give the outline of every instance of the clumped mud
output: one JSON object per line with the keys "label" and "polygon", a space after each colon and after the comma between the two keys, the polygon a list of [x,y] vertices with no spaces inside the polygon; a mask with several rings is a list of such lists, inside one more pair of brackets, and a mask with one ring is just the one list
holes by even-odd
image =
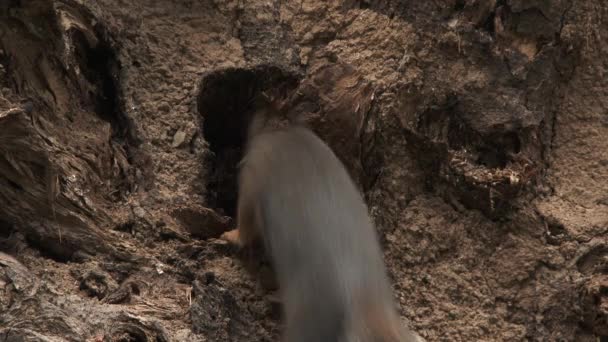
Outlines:
{"label": "clumped mud", "polygon": [[378,230],[402,317],[428,341],[594,341],[608,339],[608,86],[607,69],[608,4],[598,0],[529,1],[517,0],[357,1],[211,1],[31,0],[0,3],[0,340],[17,341],[276,341],[281,332],[280,305],[267,284],[271,281],[267,267],[253,264],[217,237],[235,225],[236,165],[241,157],[248,122],[261,92],[284,97],[285,120],[303,120],[331,145],[361,187]]}

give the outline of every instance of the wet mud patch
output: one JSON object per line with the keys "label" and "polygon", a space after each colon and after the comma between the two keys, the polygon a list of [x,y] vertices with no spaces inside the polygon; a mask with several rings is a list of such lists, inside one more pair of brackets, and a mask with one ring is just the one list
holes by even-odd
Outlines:
{"label": "wet mud patch", "polygon": [[209,167],[206,175],[208,196],[207,200],[210,207],[217,209],[220,213],[234,217],[236,213],[238,164],[242,158],[247,137],[247,131],[254,112],[261,108],[256,108],[257,102],[253,100],[263,92],[272,94],[279,97],[286,97],[290,91],[294,89],[298,83],[299,77],[295,74],[275,66],[259,66],[252,68],[230,68],[212,72],[204,76],[199,86],[198,105],[198,111],[201,116],[204,138],[208,142],[213,155],[208,162]]}

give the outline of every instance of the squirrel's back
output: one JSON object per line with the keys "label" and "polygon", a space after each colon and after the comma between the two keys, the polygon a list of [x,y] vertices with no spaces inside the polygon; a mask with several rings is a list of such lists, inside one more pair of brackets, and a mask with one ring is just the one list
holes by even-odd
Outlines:
{"label": "squirrel's back", "polygon": [[[285,338],[289,341],[355,341],[367,332],[369,338],[360,341],[417,341],[413,334],[407,339],[399,339],[402,334],[383,260],[379,242],[363,199],[344,166],[327,145],[306,127],[293,126],[281,130],[262,132],[251,137],[240,175],[241,184],[248,184],[244,191],[254,192],[255,196],[248,195],[259,210],[259,230],[274,264],[283,296],[287,327]],[[380,317],[372,319],[372,314]]]}

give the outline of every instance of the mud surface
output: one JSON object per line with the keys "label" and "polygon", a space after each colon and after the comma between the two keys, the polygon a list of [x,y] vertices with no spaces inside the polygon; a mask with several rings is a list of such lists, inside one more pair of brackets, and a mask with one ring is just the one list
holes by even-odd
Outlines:
{"label": "mud surface", "polygon": [[0,3],[0,339],[8,341],[276,341],[281,331],[280,311],[275,294],[264,289],[269,281],[266,266],[250,265],[218,236],[234,226],[236,164],[241,156],[246,128],[260,92],[279,94],[286,98],[287,120],[304,120],[331,145],[361,187],[378,230],[402,316],[427,341],[593,341],[608,339],[608,45],[608,4],[599,0],[522,1],[518,0],[356,1],[225,1],[19,0]]}

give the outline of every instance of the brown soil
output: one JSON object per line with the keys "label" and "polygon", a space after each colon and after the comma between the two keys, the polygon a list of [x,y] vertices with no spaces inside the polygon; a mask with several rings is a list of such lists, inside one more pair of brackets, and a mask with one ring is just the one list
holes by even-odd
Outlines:
{"label": "brown soil", "polygon": [[263,90],[282,94],[293,118],[305,120],[332,146],[361,186],[380,235],[402,315],[427,341],[608,341],[608,3],[600,0],[526,1],[522,0],[344,1],[303,0],[298,1],[8,0],[0,2],[0,341],[276,341],[281,331],[278,303],[262,286],[269,278],[264,267],[249,273],[236,251],[217,237],[232,227],[236,194],[235,167],[241,155],[246,126],[254,105],[251,98]]}

